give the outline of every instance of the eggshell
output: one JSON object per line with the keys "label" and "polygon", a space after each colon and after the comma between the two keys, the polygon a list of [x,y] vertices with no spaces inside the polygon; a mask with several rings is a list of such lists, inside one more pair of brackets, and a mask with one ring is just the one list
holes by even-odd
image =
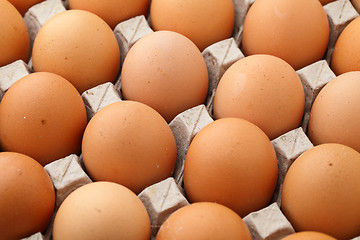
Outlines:
{"label": "eggshell", "polygon": [[331,2],[336,1],[334,0],[320,0],[320,3],[323,5],[325,5]]}
{"label": "eggshell", "polygon": [[93,13],[97,15],[106,21],[113,30],[118,23],[137,16],[144,15],[146,18],[150,3],[150,0],[109,0],[105,1],[99,0],[68,0],[68,4],[70,9],[79,9],[88,11]]}
{"label": "eggshell", "polygon": [[360,128],[359,124],[360,120],[360,71],[355,71],[342,74],[332,80],[320,91],[313,104],[310,114],[308,128],[308,135],[313,144],[316,145],[323,143],[340,143],[351,147],[360,152]]}
{"label": "eggshell", "polygon": [[6,0],[0,0],[0,30],[0,67],[11,63],[15,61],[20,59],[26,62],[28,61],[30,53],[30,40],[28,31],[25,23],[21,15],[15,7]]}
{"label": "eggshell", "polygon": [[186,240],[191,239],[204,240],[209,239],[220,240],[224,239],[231,240],[236,240],[240,239],[245,240],[251,240],[252,238],[249,230],[239,215],[230,209],[222,205],[208,202],[203,202],[199,203],[194,203],[181,208],[174,212],[162,225],[156,237],[156,240],[165,240],[169,239]]}
{"label": "eggshell", "polygon": [[284,238],[281,239],[284,240],[304,240],[302,239],[311,240],[336,240],[336,239],[326,234],[318,232],[312,231],[302,231],[304,232],[299,232],[292,234],[291,234]]}
{"label": "eggshell", "polygon": [[317,231],[325,233],[339,239],[350,239],[360,235],[360,227],[359,229],[360,217],[360,153],[351,148],[341,144],[332,143],[317,146],[303,153],[291,166],[284,179],[282,193],[282,210],[296,231]]}
{"label": "eggshell", "polygon": [[153,0],[151,4],[150,14],[151,25],[155,31],[162,30],[171,30],[183,34],[195,43],[201,51],[212,44],[221,40],[231,37],[234,23],[234,8],[232,0],[199,0],[195,1],[191,0],[174,0],[170,1],[166,0]]}
{"label": "eggshell", "polygon": [[33,159],[23,154],[11,152],[0,152],[0,167],[1,171],[0,178],[0,239],[21,239],[27,237],[40,231],[44,231],[49,223],[54,210],[55,200],[55,194],[53,186],[49,176],[41,165]]}
{"label": "eggshell", "polygon": [[300,80],[294,69],[287,63],[279,58],[269,55],[253,55],[241,59],[236,62],[225,72],[220,81],[215,94],[213,110],[215,119],[227,117],[236,117],[245,119],[255,124],[259,127],[267,134],[271,140],[299,126],[303,115],[305,100],[304,90]]}
{"label": "eggshell", "polygon": [[358,44],[360,41],[360,17],[358,17],[351,21],[345,28],[340,35],[335,45],[332,57],[331,63],[331,67],[335,74],[339,75],[346,72],[353,71],[360,71],[360,44]]}
{"label": "eggshell", "polygon": [[27,12],[29,8],[36,4],[40,3],[41,2],[45,0],[8,0],[9,2],[15,6],[22,16],[24,16],[26,12]]}
{"label": "eggshell", "polygon": [[216,202],[225,205],[233,210],[243,217],[249,213],[260,209],[267,206],[272,197],[277,179],[278,168],[275,151],[269,139],[261,129],[249,122],[245,120],[237,118],[224,118],[213,122],[204,127],[194,138],[190,145],[185,159],[184,172],[183,174],[185,191],[190,202],[199,202],[203,201]]}
{"label": "eggshell", "polygon": [[42,27],[35,38],[32,55],[33,67],[36,72],[43,71],[55,73],[63,77],[72,83],[77,89],[81,93],[86,90],[106,82],[115,82],[120,68],[120,50],[115,36],[111,29],[106,22],[96,15],[87,11],[81,10],[69,10],[58,14],[48,20]]}
{"label": "eggshell", "polygon": [[75,239],[79,240],[118,239],[141,240],[150,239],[150,221],[149,216],[144,206],[141,201],[135,194],[125,187],[116,183],[106,182],[97,182],[84,185],[71,193],[64,201],[56,214],[53,229],[53,240],[62,240]]}
{"label": "eggshell", "polygon": [[123,66],[121,76],[121,86],[124,99],[145,103],[156,110],[169,122],[178,114],[188,109],[204,103],[207,94],[208,86],[208,74],[205,61],[201,53],[193,43],[187,38],[180,34],[169,31],[159,31],[147,35],[134,44],[126,56]]}
{"label": "eggshell", "polygon": [[83,132],[87,123],[87,119],[85,107],[81,97],[74,87],[65,79],[55,74],[43,72],[39,72],[30,74],[19,80],[9,88],[1,102],[0,107],[0,145],[4,151],[10,151],[19,152],[30,156],[44,165],[73,153],[80,153],[81,142]]}
{"label": "eggshell", "polygon": [[310,64],[322,59],[327,48],[329,37],[329,25],[327,16],[321,4],[318,0],[256,0],[246,15],[243,28],[242,49],[246,56],[254,54],[270,54],[281,58],[286,61],[297,70]]}
{"label": "eggshell", "polygon": [[84,164],[87,171],[93,180],[97,181],[101,180],[110,181],[122,184],[138,194],[145,188],[169,177],[174,169],[176,158],[176,145],[175,138],[165,120],[153,109],[142,103],[130,101],[124,101],[111,104],[105,107],[95,114],[88,124],[83,137],[82,150]]}

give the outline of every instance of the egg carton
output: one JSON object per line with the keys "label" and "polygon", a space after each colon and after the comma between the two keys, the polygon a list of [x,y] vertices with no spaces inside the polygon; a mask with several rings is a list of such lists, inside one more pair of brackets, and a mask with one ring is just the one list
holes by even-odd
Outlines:
{"label": "egg carton", "polygon": [[[224,73],[231,65],[244,56],[239,47],[241,41],[242,29],[246,13],[255,0],[232,0],[236,8],[234,29],[232,37],[216,43],[205,49],[202,53],[206,63],[209,75],[209,88],[206,101],[202,104],[182,112],[171,121],[169,125],[175,137],[177,145],[177,162],[172,176],[143,190],[138,196],[143,202],[149,214],[151,222],[151,237],[154,238],[160,226],[170,214],[180,208],[189,204],[183,188],[183,172],[185,156],[191,141],[200,130],[213,121],[212,110],[214,94],[220,79]],[[309,65],[297,71],[303,85],[305,93],[305,108],[302,122],[300,127],[292,130],[271,141],[275,149],[278,162],[278,179],[273,199],[268,206],[260,210],[249,214],[243,218],[251,232],[253,239],[280,239],[294,232],[293,228],[281,211],[281,194],[282,182],[287,171],[294,160],[302,153],[313,147],[313,145],[306,135],[311,105],[319,92],[335,75],[329,66],[332,53],[337,38],[350,21],[359,16],[360,8],[357,1],[339,0],[323,6],[328,17],[330,29],[330,37],[327,51],[324,59]],[[93,182],[86,172],[81,156],[73,154],[48,164],[45,168],[52,180],[56,191],[56,202],[53,218],[45,232],[32,235],[26,239],[51,239],[52,223],[56,212],[64,199],[73,191],[81,186]],[[102,108],[112,103],[123,100],[121,93],[121,77],[114,83],[105,83],[88,90],[81,94],[86,107],[88,121]],[[150,26],[150,21],[144,16],[138,16],[120,23],[115,27],[114,32],[121,50],[121,65],[130,48],[142,37],[153,32]],[[56,14],[67,10],[67,1],[57,0],[47,0],[33,6],[25,15],[24,19],[28,27],[32,44],[42,24]],[[32,72],[32,65],[31,60],[27,63],[20,60],[0,68],[0,99],[11,85],[24,76]],[[360,236],[353,239],[359,240]]]}

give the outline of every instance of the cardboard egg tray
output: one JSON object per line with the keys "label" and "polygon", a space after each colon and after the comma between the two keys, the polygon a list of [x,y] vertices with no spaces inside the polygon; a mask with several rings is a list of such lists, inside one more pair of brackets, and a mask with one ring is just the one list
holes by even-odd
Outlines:
{"label": "cardboard egg tray", "polygon": [[[233,37],[216,43],[205,49],[202,53],[207,65],[209,76],[209,87],[207,99],[205,103],[187,110],[175,117],[169,124],[177,142],[177,162],[172,176],[143,190],[138,196],[145,205],[151,219],[151,238],[155,238],[157,232],[164,220],[174,211],[188,204],[182,185],[184,161],[187,150],[192,139],[202,128],[213,121],[212,114],[212,103],[216,87],[222,75],[232,64],[245,56],[239,48],[245,15],[251,5],[256,0],[233,0],[235,8],[235,22]],[[277,154],[279,172],[277,186],[271,203],[265,208],[249,214],[243,219],[250,229],[253,239],[280,239],[294,232],[293,228],[281,211],[281,194],[282,182],[289,167],[296,158],[305,151],[313,147],[306,134],[310,109],[315,98],[324,85],[336,76],[329,67],[329,63],[336,40],[348,23],[359,16],[360,10],[348,0],[338,0],[324,6],[329,21],[330,31],[330,39],[326,55],[324,59],[307,66],[297,71],[303,85],[306,99],[303,120],[300,126],[271,141]],[[73,154],[44,166],[52,180],[56,191],[56,204],[53,218],[62,201],[73,191],[77,188],[92,181],[85,171],[81,157]],[[121,53],[121,62],[123,62],[126,55],[129,50],[138,39],[154,31],[149,26],[150,20],[143,16],[138,16],[118,24],[114,30]],[[88,120],[98,111],[109,104],[122,100],[120,78],[114,83],[105,83],[85,91],[82,95],[86,108]],[[50,18],[56,14],[65,11],[67,7],[66,1],[58,0],[47,0],[34,6],[25,14],[24,18],[28,27],[32,44],[41,26]],[[10,86],[20,78],[32,72],[32,65],[31,60],[27,63],[20,60],[0,68],[0,100]],[[52,239],[52,221],[45,232],[32,235],[25,239]],[[360,236],[353,239],[360,240]]]}

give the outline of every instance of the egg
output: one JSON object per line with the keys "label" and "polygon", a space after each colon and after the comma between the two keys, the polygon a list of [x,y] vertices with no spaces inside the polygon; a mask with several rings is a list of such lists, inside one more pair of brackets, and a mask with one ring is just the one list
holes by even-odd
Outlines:
{"label": "egg", "polygon": [[45,0],[8,0],[9,2],[15,6],[22,16],[26,15],[25,14],[28,10],[32,6],[44,1]]}
{"label": "egg", "polygon": [[201,53],[195,45],[189,39],[182,35],[171,31],[159,31],[147,35],[134,44],[125,58],[121,74],[121,86],[124,99],[141,102],[148,105],[157,111],[169,122],[178,114],[188,109],[204,103],[208,89],[208,74],[205,61]]}
{"label": "egg", "polygon": [[146,18],[150,3],[150,0],[121,0],[123,1],[115,0],[110,0],[105,1],[99,0],[68,0],[68,4],[70,9],[79,9],[88,11],[93,13],[97,15],[106,21],[112,29],[119,23],[126,20],[136,16],[144,15]]}
{"label": "egg", "polygon": [[90,88],[106,82],[114,82],[117,78],[120,67],[120,50],[115,36],[112,30],[106,22],[96,15],[87,11],[81,10],[69,10],[58,14],[48,20],[40,29],[35,39],[33,48],[32,57],[33,67],[36,72],[42,71],[55,73],[63,77],[72,83],[80,93]]}
{"label": "egg", "polygon": [[360,94],[360,71],[355,71],[342,74],[332,80],[320,91],[313,104],[311,109],[308,126],[308,135],[313,144],[316,145],[324,143],[340,143],[351,147],[360,152],[360,128],[359,124],[360,118]]}
{"label": "egg", "polygon": [[55,192],[50,177],[39,163],[32,158],[19,153],[9,152],[0,152],[0,167],[1,171],[0,178],[0,239],[21,239],[41,231],[44,231],[50,222],[53,212],[55,204]]}
{"label": "egg", "polygon": [[147,187],[171,176],[175,165],[177,151],[176,146],[175,138],[169,126],[158,112],[146,105],[138,102],[130,101],[121,101],[109,105],[100,110],[90,121],[87,126],[83,137],[82,152],[84,164],[87,171],[93,180],[98,181],[112,181],[123,185],[130,189],[137,194]]}
{"label": "egg", "polygon": [[84,185],[74,191],[64,200],[56,214],[53,227],[53,240],[62,240],[75,239],[79,240],[116,239],[127,239],[148,240],[150,237],[150,219],[145,207],[139,198],[131,191],[125,187],[119,184],[108,182],[97,182]]}
{"label": "egg", "polygon": [[263,131],[255,125],[245,120],[237,118],[224,118],[215,121],[202,128],[192,141],[186,155],[183,175],[185,192],[190,202],[216,202],[225,205],[243,217],[252,212],[267,206],[273,195],[277,179],[278,167],[275,151],[269,139]]}
{"label": "egg", "polygon": [[335,74],[339,75],[346,72],[353,71],[360,71],[360,48],[359,44],[354,44],[360,42],[360,17],[358,17],[351,21],[345,28],[342,32],[337,40],[334,48],[332,57],[331,62],[331,67]]}
{"label": "egg", "polygon": [[222,77],[216,90],[214,99],[213,112],[216,119],[227,117],[236,117],[245,119],[253,123],[262,129],[271,140],[299,126],[303,115],[305,100],[304,90],[300,79],[293,68],[283,60],[275,56],[259,54],[246,57],[239,60],[229,67]]}
{"label": "egg", "polygon": [[87,121],[85,106],[80,95],[74,87],[66,80],[60,76],[55,74],[44,72],[36,72],[28,75],[22,78],[9,88],[5,94],[0,104],[0,142],[1,148],[5,151],[19,152],[30,156],[44,165],[73,153],[79,154],[80,150],[82,137]]}
{"label": "egg", "polygon": [[323,5],[325,5],[331,2],[336,1],[334,0],[320,0],[320,3]]}
{"label": "egg", "polygon": [[310,240],[336,240],[336,239],[326,234],[318,232],[312,231],[302,231],[304,232],[299,232],[291,234],[284,238],[281,239],[284,240],[301,240],[305,239]]}
{"label": "egg", "polygon": [[329,35],[329,25],[327,16],[319,0],[256,0],[246,15],[243,28],[242,45],[242,50],[246,56],[254,54],[270,54],[281,58],[286,61],[296,70],[315,62],[323,58],[328,45]]}
{"label": "egg", "polygon": [[151,25],[154,30],[168,30],[177,32],[184,35],[194,42],[202,52],[207,47],[214,43],[231,37],[234,24],[234,8],[232,0],[199,0],[195,1],[189,0],[175,0],[171,1],[165,0],[154,0],[151,2],[150,15]]}
{"label": "egg", "polygon": [[30,39],[28,31],[25,22],[22,17],[18,10],[10,3],[6,0],[0,0],[0,17],[1,15],[0,24],[0,53],[0,67],[11,63],[15,61],[20,59],[26,62],[29,60],[30,52]]}
{"label": "egg", "polygon": [[156,240],[166,240],[171,239],[182,240],[195,239],[199,240],[216,239],[220,240],[224,239],[231,240],[236,240],[240,239],[245,240],[251,240],[252,238],[249,230],[240,216],[230,209],[220,204],[205,202],[195,203],[183,207],[171,214],[161,226],[156,237]]}
{"label": "egg", "polygon": [[290,167],[284,179],[281,199],[283,212],[296,231],[309,231],[309,230],[322,232],[332,236],[337,239],[350,239],[360,235],[360,227],[359,229],[360,217],[360,153],[349,147],[341,144],[333,143],[319,145],[307,151],[297,158]]}

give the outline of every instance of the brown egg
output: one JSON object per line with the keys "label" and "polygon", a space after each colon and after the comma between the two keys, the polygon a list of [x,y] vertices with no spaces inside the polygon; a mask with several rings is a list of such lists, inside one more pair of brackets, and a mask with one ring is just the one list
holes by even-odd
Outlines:
{"label": "brown egg", "polygon": [[269,139],[261,129],[249,122],[245,120],[237,118],[224,118],[213,122],[203,128],[194,138],[189,147],[186,157],[183,176],[185,191],[189,200],[193,202],[207,201],[220,203],[230,208],[236,212],[242,217],[246,216],[250,212],[258,210],[266,206],[270,201],[272,197],[277,179],[278,167],[275,151]]}
{"label": "brown egg", "polygon": [[336,240],[336,239],[326,234],[318,232],[312,231],[302,231],[304,232],[299,232],[291,234],[284,238],[281,239],[284,240],[305,240],[303,239],[310,240]]}
{"label": "brown egg", "polygon": [[353,71],[360,71],[360,45],[355,43],[360,43],[360,17],[357,18],[350,22],[345,28],[340,35],[335,45],[332,57],[331,63],[331,67],[335,74],[339,75],[346,72]]}
{"label": "brown egg", "polygon": [[137,194],[146,187],[165,179],[171,175],[175,165],[177,150],[174,136],[170,128],[164,119],[153,109],[142,103],[130,101],[123,101],[111,104],[102,109],[91,119],[86,128],[83,139],[82,148],[83,159],[85,167],[92,179],[97,181],[102,180],[115,182],[123,185],[129,188]]}
{"label": "brown egg", "polygon": [[191,0],[175,0],[171,1],[165,0],[153,0],[151,4],[150,13],[151,24],[154,30],[168,30],[177,32],[183,34],[195,43],[201,51],[212,44],[221,40],[231,37],[234,23],[234,8],[232,0],[199,0],[195,1]]}
{"label": "brown egg", "polygon": [[169,239],[184,240],[194,239],[199,240],[208,240],[206,239],[221,240],[225,239],[228,240],[251,240],[252,238],[249,230],[239,215],[230,209],[222,205],[208,202],[203,202],[199,203],[194,203],[181,208],[170,215],[162,225],[156,237],[156,240],[167,240]]}
{"label": "brown egg", "polygon": [[81,10],[69,10],[58,14],[53,17],[44,24],[40,30],[34,42],[32,57],[33,65],[35,71],[43,71],[55,73],[63,77],[72,83],[77,89],[81,93],[86,90],[106,82],[113,82],[116,80],[120,66],[120,50],[115,36],[113,32],[106,22],[96,15],[87,11]]}
{"label": "brown egg", "polygon": [[43,72],[38,72],[25,76],[8,89],[1,102],[0,107],[0,145],[4,151],[11,151],[23,153],[35,159],[44,165],[73,153],[79,154],[81,145],[81,141],[83,132],[87,123],[87,119],[85,107],[81,97],[74,87],[65,79],[55,74]]}
{"label": "brown egg", "polygon": [[284,179],[282,193],[282,210],[296,231],[319,231],[330,235],[338,239],[350,239],[360,235],[360,227],[359,229],[360,217],[360,153],[351,148],[341,144],[331,143],[317,146],[303,153],[291,166]]}
{"label": "brown egg", "polygon": [[195,45],[188,39],[182,35],[171,31],[159,31],[148,35],[139,40],[130,50],[127,55],[124,62],[121,75],[121,84],[123,96],[125,99],[137,101],[144,103],[155,109],[169,122],[178,114],[192,107],[202,104],[205,100],[208,89],[208,74],[206,64],[202,55]]}
{"label": "brown egg", "polygon": [[360,152],[360,128],[359,124],[360,120],[360,94],[360,71],[355,71],[342,74],[329,82],[320,92],[313,103],[309,118],[308,131],[308,135],[313,144],[316,145],[323,143],[340,143],[351,147]]}
{"label": "brown egg", "polygon": [[41,2],[45,0],[7,0],[15,6],[22,16],[24,16],[26,12],[27,12],[29,8],[36,4],[40,3]]}
{"label": "brown egg", "polygon": [[0,239],[21,239],[41,231],[44,231],[49,223],[53,213],[55,202],[55,192],[50,177],[39,163],[33,159],[23,154],[11,152],[0,152],[0,167],[1,171],[0,178]]}
{"label": "brown egg", "polygon": [[25,23],[21,15],[13,5],[6,0],[0,0],[0,30],[0,67],[8,64],[20,59],[26,62],[28,61],[30,53],[30,40],[28,31]]}
{"label": "brown egg", "polygon": [[360,12],[360,0],[351,0],[351,2],[353,6],[357,11],[359,14]]}
{"label": "brown egg", "polygon": [[329,36],[329,26],[327,16],[319,0],[256,0],[246,15],[243,28],[242,49],[245,55],[260,54],[270,54],[281,58],[289,63],[296,70],[322,59],[327,48]]}
{"label": "brown egg", "polygon": [[86,10],[93,13],[97,15],[103,19],[108,23],[111,28],[115,28],[116,25],[121,22],[136,16],[144,15],[146,18],[150,3],[150,0],[109,0],[105,1],[99,0],[68,0],[69,8],[72,9],[77,9]]}
{"label": "brown egg", "polygon": [[245,119],[257,125],[267,134],[271,140],[299,126],[303,115],[305,100],[304,92],[302,84],[294,69],[287,63],[279,58],[268,55],[253,55],[243,58],[235,63],[225,72],[220,81],[215,94],[213,110],[215,119],[227,117],[236,117]]}
{"label": "brown egg", "polygon": [[139,198],[135,194],[125,187],[119,184],[108,182],[97,182],[84,185],[71,193],[64,201],[61,205],[55,217],[53,229],[53,240],[67,240],[71,239],[84,240],[113,239],[127,239],[148,240],[150,237],[150,219],[145,207]]}

